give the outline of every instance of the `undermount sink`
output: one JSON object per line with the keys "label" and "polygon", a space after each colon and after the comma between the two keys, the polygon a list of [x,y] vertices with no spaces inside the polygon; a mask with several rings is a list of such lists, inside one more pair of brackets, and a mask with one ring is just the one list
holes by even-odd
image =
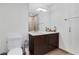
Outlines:
{"label": "undermount sink", "polygon": [[40,31],[32,31],[28,33],[33,36],[41,35],[50,34],[59,33],[57,32],[52,32]]}

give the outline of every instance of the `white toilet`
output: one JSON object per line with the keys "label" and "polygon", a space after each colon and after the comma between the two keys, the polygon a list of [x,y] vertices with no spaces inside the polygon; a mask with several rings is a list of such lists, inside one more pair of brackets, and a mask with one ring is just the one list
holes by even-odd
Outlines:
{"label": "white toilet", "polygon": [[23,41],[23,37],[21,35],[15,34],[14,35],[10,35],[8,36],[8,40],[7,45],[8,43],[8,48],[9,52],[8,50],[8,55],[22,55],[23,53],[22,48],[21,48],[23,43],[22,39]]}

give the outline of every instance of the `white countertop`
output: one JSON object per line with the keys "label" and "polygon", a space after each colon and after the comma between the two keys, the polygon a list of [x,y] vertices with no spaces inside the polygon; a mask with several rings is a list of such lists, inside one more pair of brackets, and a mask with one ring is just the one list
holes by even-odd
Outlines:
{"label": "white countertop", "polygon": [[58,32],[50,32],[42,31],[38,31],[34,32],[36,31],[32,31],[28,33],[33,36],[42,35],[49,34],[60,33]]}

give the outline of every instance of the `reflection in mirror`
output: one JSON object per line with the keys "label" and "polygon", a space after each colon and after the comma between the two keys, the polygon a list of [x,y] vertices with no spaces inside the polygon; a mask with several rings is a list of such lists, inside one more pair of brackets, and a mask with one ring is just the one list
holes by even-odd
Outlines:
{"label": "reflection in mirror", "polygon": [[28,28],[29,26],[29,31],[46,31],[46,28],[50,28],[51,22],[51,14],[50,16],[51,12],[50,7],[52,4],[45,3],[47,4],[43,3],[42,4],[40,3],[36,4],[38,3],[32,3],[34,4],[30,3],[29,6],[29,23],[27,24],[29,24]]}
{"label": "reflection in mirror", "polygon": [[38,15],[33,15],[35,16],[29,16],[29,31],[38,31],[39,27],[38,25],[39,23],[38,19]]}

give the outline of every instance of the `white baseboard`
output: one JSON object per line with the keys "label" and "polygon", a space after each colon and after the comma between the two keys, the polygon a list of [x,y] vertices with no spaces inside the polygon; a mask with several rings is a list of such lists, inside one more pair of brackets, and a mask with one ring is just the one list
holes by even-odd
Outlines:
{"label": "white baseboard", "polygon": [[61,49],[73,55],[76,55],[76,52],[75,54],[72,50],[60,48],[58,49]]}

